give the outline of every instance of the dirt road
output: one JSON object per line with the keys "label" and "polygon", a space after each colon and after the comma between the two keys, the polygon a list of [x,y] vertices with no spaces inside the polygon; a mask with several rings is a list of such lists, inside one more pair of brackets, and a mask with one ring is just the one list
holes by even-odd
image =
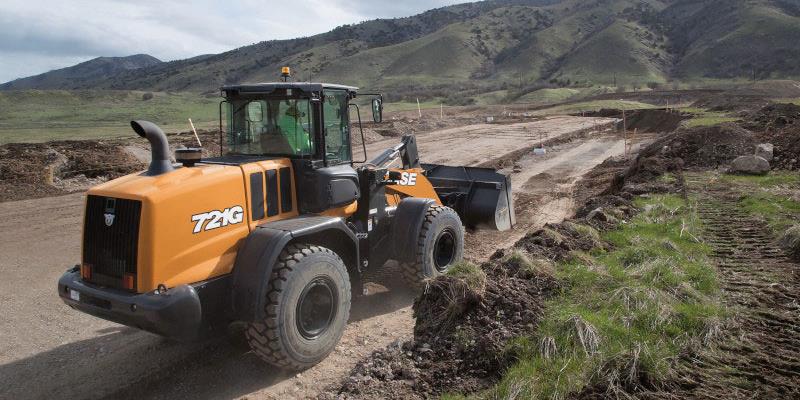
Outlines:
{"label": "dirt road", "polygon": [[[61,303],[55,292],[55,283],[64,270],[79,260],[82,194],[0,204],[0,373],[0,398],[239,398],[307,397],[344,376],[361,357],[396,340],[410,337],[413,323],[410,308],[413,295],[399,290],[386,291],[374,285],[374,293],[354,301],[351,323],[335,353],[316,367],[295,376],[288,376],[264,365],[242,345],[221,340],[200,344],[180,344],[73,311]],[[534,145],[543,139],[566,138],[582,130],[593,130],[595,126],[608,124],[612,120],[568,117],[507,125],[478,125],[417,135],[423,162],[473,165],[511,157],[512,180],[517,196],[519,228],[510,234],[476,233],[468,237],[469,259],[487,258],[497,246],[508,244],[530,227],[561,219],[571,212],[571,192],[575,182],[581,175],[607,157],[622,154],[622,139],[609,134],[592,134],[587,138],[564,143],[551,148],[547,156],[521,156],[520,149]],[[388,140],[368,145],[368,152],[374,154],[398,141]]]}

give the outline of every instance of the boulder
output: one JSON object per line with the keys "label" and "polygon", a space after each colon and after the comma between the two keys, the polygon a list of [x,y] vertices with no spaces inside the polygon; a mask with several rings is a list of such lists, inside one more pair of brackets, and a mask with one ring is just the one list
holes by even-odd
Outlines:
{"label": "boulder", "polygon": [[731,172],[734,173],[754,175],[762,175],[767,174],[770,170],[770,165],[768,161],[762,157],[755,155],[750,155],[746,156],[740,156],[733,161],[731,167]]}
{"label": "boulder", "polygon": [[773,161],[774,146],[770,143],[764,143],[758,145],[756,149],[755,155],[763,158],[769,162]]}

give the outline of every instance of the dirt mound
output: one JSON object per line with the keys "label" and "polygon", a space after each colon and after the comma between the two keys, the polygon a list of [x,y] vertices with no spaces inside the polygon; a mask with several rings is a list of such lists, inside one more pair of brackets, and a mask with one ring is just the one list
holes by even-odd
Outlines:
{"label": "dirt mound", "polygon": [[[514,247],[553,261],[560,261],[568,259],[577,251],[586,251],[604,247],[595,229],[581,223],[566,221],[558,224],[548,224],[543,228],[528,234],[517,242]],[[632,211],[634,209],[631,203],[619,197],[611,196],[620,199],[620,203]],[[603,207],[598,203],[592,208],[587,205],[591,209],[579,218],[587,217],[590,212]],[[617,215],[622,218],[626,215]]]}
{"label": "dirt mound", "polygon": [[771,104],[762,108],[750,116],[749,121],[745,125],[748,129],[757,130],[765,130],[782,129],[787,127],[800,125],[800,105],[796,105],[791,103],[786,104],[783,103],[779,104]]}
{"label": "dirt mound", "polygon": [[[679,126],[682,121],[688,119],[689,116],[681,113],[664,110],[635,110],[626,113],[627,127],[628,131],[638,130],[640,132],[649,132],[653,133],[670,132],[675,131]],[[618,129],[623,127],[618,124]]]}
{"label": "dirt mound", "polygon": [[694,107],[707,109],[710,111],[726,111],[730,112],[745,111],[759,108],[770,102],[765,95],[754,93],[742,93],[734,91],[723,92],[701,97],[690,106]]}
{"label": "dirt mound", "polygon": [[760,136],[762,142],[772,143],[774,146],[774,157],[771,165],[773,169],[795,170],[800,169],[800,123],[797,123],[781,130],[767,133]]}
{"label": "dirt mound", "polygon": [[656,141],[640,152],[639,158],[658,156],[665,158],[680,158],[686,167],[715,167],[726,165],[738,156],[753,154],[757,145],[757,141],[753,133],[734,124],[729,123],[710,127],[702,127],[680,130]]}
{"label": "dirt mound", "polygon": [[6,201],[62,194],[69,192],[70,180],[78,180],[90,183],[93,178],[114,178],[142,169],[143,164],[117,143],[100,141],[60,141],[40,144],[19,143],[0,145],[0,201]]}
{"label": "dirt mound", "polygon": [[671,132],[677,129],[682,121],[690,118],[690,116],[682,113],[664,109],[651,109],[629,110],[625,111],[625,122],[623,122],[623,111],[618,109],[602,109],[596,112],[586,113],[582,115],[593,117],[615,118],[620,120],[617,125],[617,129],[621,130],[627,127],[628,131],[632,131],[636,130],[641,133],[652,133]]}
{"label": "dirt mound", "polygon": [[350,376],[336,392],[324,394],[322,398],[400,399],[436,397],[448,392],[472,393],[487,388],[499,379],[504,368],[511,360],[506,358],[505,346],[510,339],[532,332],[543,314],[543,298],[556,288],[555,279],[522,267],[512,259],[483,264],[479,273],[483,276],[479,282],[470,282],[459,276],[442,276],[430,282],[422,295],[416,300],[413,308],[416,321],[413,340],[403,343],[398,343],[376,352],[356,366]]}

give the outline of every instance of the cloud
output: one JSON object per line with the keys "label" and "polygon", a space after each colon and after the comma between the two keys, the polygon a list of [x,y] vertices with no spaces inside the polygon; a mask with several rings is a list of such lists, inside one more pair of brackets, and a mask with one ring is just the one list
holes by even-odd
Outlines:
{"label": "cloud", "polygon": [[305,0],[284,2],[257,0],[245,0],[225,2],[210,0],[191,1],[187,0],[164,1],[148,0],[86,0],[58,1],[2,0],[0,7],[0,82],[68,66],[100,56],[122,56],[141,53],[149,54],[163,60],[180,59],[202,54],[217,53],[265,40],[294,38],[325,32],[337,26],[382,17],[388,18],[412,15],[428,9],[461,2],[457,0],[398,1],[376,0]]}

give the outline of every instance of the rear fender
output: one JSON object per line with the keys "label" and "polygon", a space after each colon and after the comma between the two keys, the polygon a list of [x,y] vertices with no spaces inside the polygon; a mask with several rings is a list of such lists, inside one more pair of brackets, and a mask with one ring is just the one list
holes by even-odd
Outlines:
{"label": "rear fender", "polygon": [[232,319],[248,322],[260,321],[266,318],[265,304],[269,280],[279,255],[287,245],[293,242],[299,242],[315,244],[330,248],[338,254],[348,265],[358,259],[358,242],[355,235],[346,225],[342,217],[308,216],[272,222],[259,225],[249,234],[237,255],[233,271],[232,302]]}

